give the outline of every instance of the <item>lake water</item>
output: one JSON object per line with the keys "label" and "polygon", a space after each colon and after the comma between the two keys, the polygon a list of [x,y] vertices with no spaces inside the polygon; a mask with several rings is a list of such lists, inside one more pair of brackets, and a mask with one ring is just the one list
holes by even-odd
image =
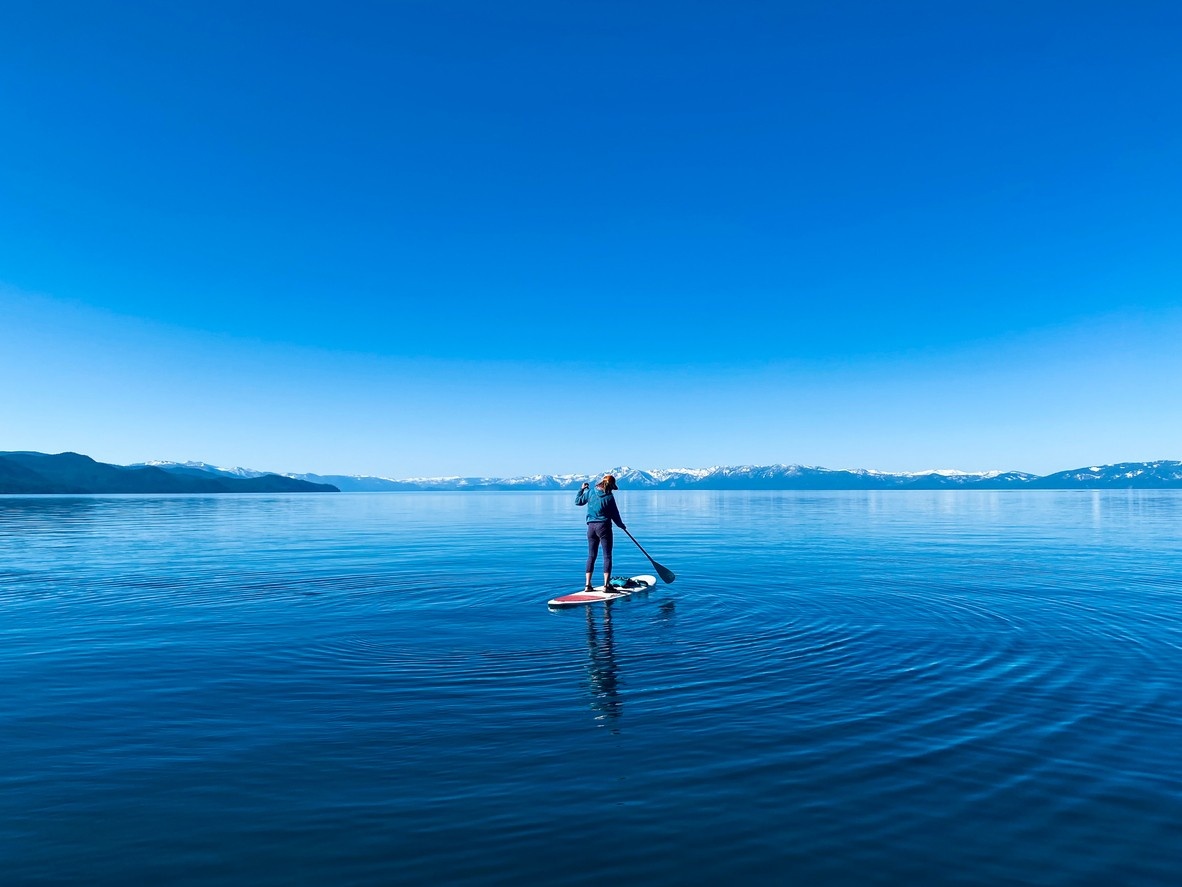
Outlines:
{"label": "lake water", "polygon": [[[0,883],[104,885],[475,884],[1178,884],[1182,865],[1182,494],[1171,492],[623,492],[618,495],[629,530],[678,581],[611,605],[550,612],[546,599],[581,586],[585,537],[573,494],[487,493],[184,497],[0,497]],[[634,545],[617,531],[616,574],[653,572]]]}

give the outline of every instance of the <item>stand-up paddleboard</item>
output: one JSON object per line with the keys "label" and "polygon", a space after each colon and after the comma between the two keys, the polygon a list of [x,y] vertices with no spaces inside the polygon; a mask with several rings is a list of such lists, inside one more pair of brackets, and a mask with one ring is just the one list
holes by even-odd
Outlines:
{"label": "stand-up paddleboard", "polygon": [[657,577],[649,575],[630,577],[628,586],[595,587],[592,591],[580,591],[558,597],[548,601],[548,606],[556,608],[561,607],[569,607],[613,600],[626,597],[636,593],[649,590],[657,584]]}

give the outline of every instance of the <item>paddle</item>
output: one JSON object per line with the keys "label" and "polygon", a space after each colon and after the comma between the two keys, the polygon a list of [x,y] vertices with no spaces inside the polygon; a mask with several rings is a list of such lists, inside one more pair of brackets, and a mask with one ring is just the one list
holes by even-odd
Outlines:
{"label": "paddle", "polygon": [[661,579],[666,583],[670,583],[674,582],[676,575],[670,570],[655,561],[632,535],[626,528],[624,531],[652,564]]}

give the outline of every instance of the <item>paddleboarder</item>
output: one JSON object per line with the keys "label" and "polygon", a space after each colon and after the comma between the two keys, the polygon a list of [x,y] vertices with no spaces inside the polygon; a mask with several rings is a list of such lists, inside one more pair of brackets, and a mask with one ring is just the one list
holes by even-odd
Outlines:
{"label": "paddleboarder", "polygon": [[592,575],[601,543],[604,551],[604,588],[609,587],[612,567],[613,534],[612,524],[626,530],[612,492],[618,489],[614,475],[607,473],[593,489],[585,482],[577,495],[576,506],[587,506],[586,520],[587,524],[588,554],[586,565],[586,591],[592,590]]}

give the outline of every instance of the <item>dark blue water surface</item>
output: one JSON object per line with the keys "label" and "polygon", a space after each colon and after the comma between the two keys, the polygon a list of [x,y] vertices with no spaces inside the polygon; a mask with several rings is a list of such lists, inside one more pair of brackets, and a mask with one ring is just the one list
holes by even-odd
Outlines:
{"label": "dark blue water surface", "polygon": [[[582,585],[583,523],[572,494],[491,493],[185,497],[0,497],[0,881],[6,884],[599,884],[1177,884],[1182,875],[1182,494],[1170,492],[621,493],[621,509],[634,536],[679,578],[639,598],[555,612],[544,601]],[[617,574],[653,572],[634,545],[617,532]]]}

